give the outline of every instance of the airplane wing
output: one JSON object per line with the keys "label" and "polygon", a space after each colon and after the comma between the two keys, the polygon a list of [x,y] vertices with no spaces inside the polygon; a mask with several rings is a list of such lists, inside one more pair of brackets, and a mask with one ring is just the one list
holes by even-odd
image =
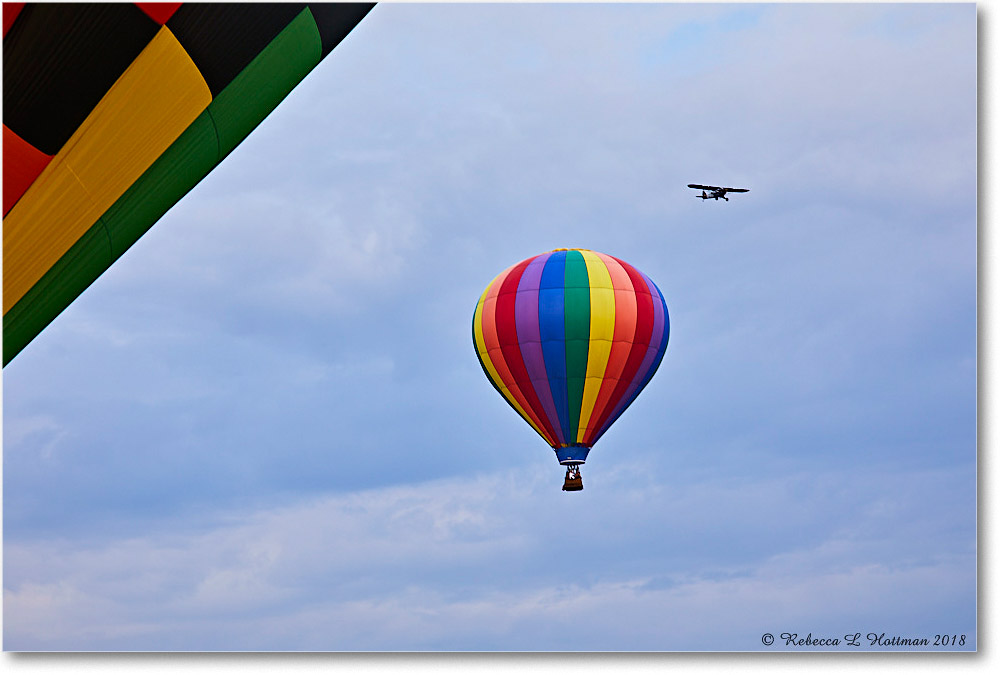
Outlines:
{"label": "airplane wing", "polygon": [[741,193],[750,191],[748,190],[750,189],[727,188],[721,188],[728,192],[737,192]]}
{"label": "airplane wing", "polygon": [[715,186],[711,186],[696,184],[688,184],[688,187],[697,189],[706,190],[714,190],[721,189]]}

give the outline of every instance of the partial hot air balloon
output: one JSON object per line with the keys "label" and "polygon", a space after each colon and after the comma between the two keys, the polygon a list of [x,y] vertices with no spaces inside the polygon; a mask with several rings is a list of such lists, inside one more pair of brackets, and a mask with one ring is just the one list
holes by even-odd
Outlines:
{"label": "partial hot air balloon", "polygon": [[665,353],[669,334],[669,317],[662,293],[646,275],[618,258],[586,249],[559,249],[526,259],[499,274],[480,296],[473,319],[473,338],[478,358],[490,382],[520,415],[554,449],[559,463],[567,467],[563,490],[582,490],[580,466],[585,463],[591,448],[639,394],[656,371]]}
{"label": "partial hot air balloon", "polygon": [[288,4],[116,3],[31,4],[3,3],[3,361],[5,365],[202,178],[215,168],[369,12],[373,3]]}

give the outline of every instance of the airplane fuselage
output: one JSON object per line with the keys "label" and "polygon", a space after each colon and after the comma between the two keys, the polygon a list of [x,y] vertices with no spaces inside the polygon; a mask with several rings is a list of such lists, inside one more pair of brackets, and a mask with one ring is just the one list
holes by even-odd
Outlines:
{"label": "airplane fuselage", "polygon": [[711,199],[717,200],[721,198],[727,201],[729,201],[725,195],[725,191],[714,191],[710,194],[703,190],[701,194],[695,196],[704,200]]}

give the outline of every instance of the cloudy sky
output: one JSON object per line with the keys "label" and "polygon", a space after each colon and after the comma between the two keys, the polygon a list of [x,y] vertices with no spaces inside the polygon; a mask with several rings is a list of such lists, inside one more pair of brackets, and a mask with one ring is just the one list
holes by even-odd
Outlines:
{"label": "cloudy sky", "polygon": [[[976,8],[965,5],[396,5],[379,5],[257,130],[3,371],[4,650],[788,650],[781,632],[832,638],[860,632],[863,650],[870,632],[902,637],[967,636],[962,650],[976,649],[976,141]],[[524,258],[559,247],[585,247],[621,257],[649,275],[664,293],[671,317],[670,345],[656,377],[589,455],[581,493],[563,493],[555,455],[486,381],[473,350],[470,321],[479,295],[497,273]],[[696,200],[689,181],[751,187],[727,203]]]}

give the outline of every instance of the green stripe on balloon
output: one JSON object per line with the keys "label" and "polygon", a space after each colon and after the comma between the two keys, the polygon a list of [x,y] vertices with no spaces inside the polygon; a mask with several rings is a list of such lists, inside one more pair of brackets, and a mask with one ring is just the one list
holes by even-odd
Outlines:
{"label": "green stripe on balloon", "polygon": [[318,29],[310,11],[305,9],[217,96],[208,109],[219,131],[220,143],[220,161],[252,132],[290,92],[319,62],[322,56],[322,44]]}
{"label": "green stripe on balloon", "polygon": [[3,365],[7,364],[47,325],[110,266],[110,246],[105,230],[97,224],[86,232],[3,317]]}
{"label": "green stripe on balloon", "polygon": [[569,427],[571,437],[565,440],[571,444],[575,441],[578,430],[582,404],[590,336],[590,284],[585,259],[579,251],[573,250],[567,252],[565,271],[565,339]]}

